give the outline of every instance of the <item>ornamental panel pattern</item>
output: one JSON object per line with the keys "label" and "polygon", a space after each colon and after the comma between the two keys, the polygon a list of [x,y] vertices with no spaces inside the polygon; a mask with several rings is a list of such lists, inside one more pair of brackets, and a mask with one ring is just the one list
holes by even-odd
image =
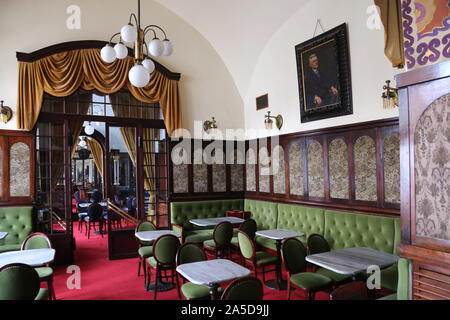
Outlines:
{"label": "ornamental panel pattern", "polygon": [[289,176],[290,190],[290,194],[295,195],[304,195],[304,188],[303,165],[303,153],[302,149],[299,145],[294,143],[289,150]]}
{"label": "ornamental panel pattern", "polygon": [[268,193],[270,192],[270,160],[267,148],[266,147],[262,147],[259,151],[259,163],[258,167],[259,169],[259,192],[263,192]]}
{"label": "ornamental panel pattern", "polygon": [[349,180],[348,161],[347,146],[345,142],[341,137],[336,139],[332,140],[329,146],[329,172],[330,194],[330,198],[345,199],[349,199]]}
{"label": "ornamental panel pattern", "polygon": [[216,149],[216,152],[220,152],[222,155],[217,154],[217,157],[214,157],[214,162],[212,165],[212,174],[213,192],[226,192],[226,176],[225,159],[225,155],[223,151],[219,151],[219,149]]}
{"label": "ornamental panel pattern", "polygon": [[281,146],[276,146],[273,151],[272,157],[273,165],[273,183],[274,193],[281,194],[285,194],[286,190],[285,181],[285,170],[284,151]]}
{"label": "ornamental panel pattern", "polygon": [[310,197],[324,197],[324,161],[323,150],[322,145],[317,141],[313,141],[308,148],[308,188]]}
{"label": "ornamental panel pattern", "polygon": [[174,165],[173,168],[173,185],[174,193],[187,193],[188,191],[188,165],[184,164],[179,164],[181,165]]}
{"label": "ornamental panel pattern", "polygon": [[372,138],[365,136],[360,136],[357,140],[354,146],[355,183],[355,199],[362,201],[376,201],[377,199],[376,162],[376,152],[375,143]]}
{"label": "ornamental panel pattern", "polygon": [[[231,169],[231,191],[235,192],[244,191],[244,164],[242,164],[243,159],[243,155],[244,154],[239,151],[235,152],[234,156],[234,160],[233,164],[230,165]],[[242,159],[240,164],[238,161],[239,158]],[[238,157],[238,153],[241,155]]]}
{"label": "ornamental panel pattern", "polygon": [[30,196],[30,151],[28,145],[22,142],[17,142],[12,145],[10,149],[10,197]]}
{"label": "ornamental panel pattern", "polygon": [[256,172],[255,174],[256,168],[256,154],[254,149],[250,148],[247,152],[246,157],[246,190],[249,191],[256,192]]}
{"label": "ornamental panel pattern", "polygon": [[415,191],[416,201],[415,205],[416,209],[416,235],[438,238],[446,240],[450,240],[450,129],[450,94],[447,94],[431,104],[422,115],[417,124],[414,136],[415,160]]}
{"label": "ornamental panel pattern", "polygon": [[385,198],[385,202],[392,203],[400,203],[400,138],[398,132],[391,133],[385,140],[383,148],[384,168],[384,178]]}
{"label": "ornamental panel pattern", "polygon": [[207,164],[202,163],[204,164],[193,164],[193,184],[194,192],[199,193],[208,192],[208,175]]}

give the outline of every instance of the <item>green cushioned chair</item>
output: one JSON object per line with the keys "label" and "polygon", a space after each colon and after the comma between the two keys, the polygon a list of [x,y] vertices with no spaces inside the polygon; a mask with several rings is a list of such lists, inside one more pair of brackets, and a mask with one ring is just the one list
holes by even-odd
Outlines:
{"label": "green cushioned chair", "polygon": [[155,269],[155,280],[154,299],[156,300],[158,288],[157,286],[159,281],[162,277],[161,275],[161,271],[171,271],[171,279],[174,284],[174,277],[176,277],[176,256],[180,243],[179,239],[175,235],[165,234],[156,239],[153,245],[153,256],[148,258],[147,261],[148,266],[147,273],[148,277],[147,288],[148,291],[151,281],[151,268]]}
{"label": "green cushioned chair", "polygon": [[[29,235],[24,241],[21,246],[21,250],[31,250],[36,249],[53,248],[50,239],[43,233],[38,232]],[[47,282],[48,294],[50,300],[55,300],[56,298],[53,286],[53,269],[47,265],[45,266],[35,268],[41,282]]]}
{"label": "green cushioned chair", "polygon": [[[183,264],[196,262],[201,261],[206,261],[206,256],[202,248],[198,244],[194,243],[185,243],[180,246],[177,252],[176,259],[176,266]],[[198,285],[187,281],[182,276],[183,283],[181,287],[181,291],[187,300],[210,300],[210,291],[208,287],[204,285]],[[177,275],[177,285],[179,298],[181,299],[179,280]],[[223,289],[219,285],[218,292],[223,293]]]}
{"label": "green cushioned chair", "polygon": [[238,231],[238,239],[240,251],[242,256],[244,260],[244,265],[248,265],[253,271],[255,276],[257,276],[258,268],[262,269],[263,280],[265,283],[265,272],[276,271],[276,268],[268,270],[264,269],[269,266],[276,266],[278,259],[278,257],[263,251],[256,251],[255,248],[254,243],[250,237],[245,233],[239,230]]}
{"label": "green cushioned chair", "polygon": [[3,266],[0,270],[0,300],[46,300],[48,296],[46,289],[40,289],[40,279],[35,269],[27,265],[17,263]]}
{"label": "green cushioned chair", "polygon": [[287,290],[288,294],[288,300],[290,300],[291,292],[291,287],[303,289],[306,293],[309,300],[313,300],[317,291],[330,291],[332,287],[333,281],[329,278],[323,275],[306,271],[306,250],[302,242],[295,238],[289,238],[283,241],[281,250],[283,262],[288,275],[288,286]]}
{"label": "green cushioned chair", "polygon": [[248,277],[237,279],[230,283],[223,293],[221,299],[222,300],[262,300],[264,291],[262,282],[256,277],[252,277]]}
{"label": "green cushioned chair", "polygon": [[[147,274],[146,269],[147,271],[146,260],[153,254],[153,249],[152,245],[154,241],[144,241],[137,239],[138,243],[138,262],[139,260],[138,269],[138,276],[140,276],[141,264],[143,269],[144,275],[144,283],[146,283]],[[135,232],[152,231],[156,230],[155,226],[152,222],[148,221],[143,221],[136,227]]]}
{"label": "green cushioned chair", "polygon": [[377,300],[410,300],[409,293],[409,276],[410,272],[409,270],[410,264],[410,260],[405,258],[400,258],[398,262],[398,279],[397,292],[393,294],[383,297]]}
{"label": "green cushioned chair", "polygon": [[225,221],[220,223],[215,226],[213,234],[213,239],[204,241],[203,244],[205,250],[215,255],[215,258],[227,258],[225,257],[231,258],[231,240],[233,236],[233,225],[229,222]]}
{"label": "green cushioned chair", "polygon": [[[330,251],[330,247],[327,240],[319,234],[311,234],[307,240],[307,254],[309,255],[321,253]],[[336,287],[346,282],[352,281],[352,275],[340,274],[332,271],[325,268],[319,268],[313,264],[313,266],[315,273],[323,275],[333,280],[333,286]]]}
{"label": "green cushioned chair", "polygon": [[25,239],[33,230],[33,207],[0,207],[0,231],[7,231],[8,235],[4,239],[0,240],[0,253],[10,251],[15,251],[20,250],[22,244]]}
{"label": "green cushioned chair", "polygon": [[[247,234],[253,242],[254,242],[256,230],[257,230],[257,225],[255,220],[250,218],[244,221],[239,228],[239,230]],[[236,236],[234,236],[231,240],[231,246],[238,252],[242,260],[242,256],[240,255],[239,244],[237,234],[237,230],[236,232]]]}

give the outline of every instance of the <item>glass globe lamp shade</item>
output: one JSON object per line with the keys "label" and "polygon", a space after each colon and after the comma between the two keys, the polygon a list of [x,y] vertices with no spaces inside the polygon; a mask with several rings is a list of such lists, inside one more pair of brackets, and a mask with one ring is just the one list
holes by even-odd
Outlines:
{"label": "glass globe lamp shade", "polygon": [[135,66],[130,69],[128,76],[129,76],[129,80],[133,86],[140,88],[145,87],[148,83],[150,79],[150,75],[148,71],[141,63],[137,63]]}
{"label": "glass globe lamp shade", "polygon": [[128,50],[126,46],[122,43],[118,43],[114,46],[114,50],[118,59],[124,59],[128,54]]}
{"label": "glass globe lamp shade", "polygon": [[149,51],[151,55],[157,57],[157,56],[161,56],[163,54],[164,48],[163,42],[158,38],[153,38],[155,39],[151,40],[148,47],[149,47]]}
{"label": "glass globe lamp shade", "polygon": [[86,147],[86,141],[84,140],[80,140],[80,141],[78,145],[83,148]]}
{"label": "glass globe lamp shade", "polygon": [[273,122],[270,118],[266,118],[264,122],[265,126],[265,127],[267,130],[271,130],[273,126]]}
{"label": "glass globe lamp shade", "polygon": [[155,65],[153,61],[151,59],[147,58],[143,60],[142,64],[145,68],[146,69],[148,70],[149,74],[150,74],[154,71],[155,67]]}
{"label": "glass globe lamp shade", "polygon": [[84,130],[87,135],[91,135],[93,134],[95,130],[93,126],[92,126],[90,122],[89,123],[84,129]]}
{"label": "glass globe lamp shade", "polygon": [[100,53],[103,60],[104,61],[108,63],[113,63],[116,58],[116,52],[112,46],[111,44],[107,44],[102,48]]}
{"label": "glass globe lamp shade", "polygon": [[134,42],[137,38],[137,30],[135,26],[131,24],[127,24],[121,28],[121,33],[120,31],[121,37],[125,42],[130,43]]}
{"label": "glass globe lamp shade", "polygon": [[163,51],[162,55],[165,56],[170,56],[173,52],[173,46],[171,42],[167,39],[166,38],[163,42]]}

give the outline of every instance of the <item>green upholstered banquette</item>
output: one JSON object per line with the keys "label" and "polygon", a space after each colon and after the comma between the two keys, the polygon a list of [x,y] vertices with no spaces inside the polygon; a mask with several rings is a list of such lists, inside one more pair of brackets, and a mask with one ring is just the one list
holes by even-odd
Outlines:
{"label": "green upholstered banquette", "polygon": [[213,227],[200,227],[188,222],[193,219],[199,219],[215,217],[225,217],[227,211],[238,210],[244,210],[244,199],[232,199],[230,200],[218,200],[200,201],[178,202],[171,202],[171,213],[172,227],[173,231],[180,233],[182,237],[182,242],[188,242],[203,243],[203,241],[212,239],[213,231]]}
{"label": "green upholstered banquette", "polygon": [[33,207],[0,207],[0,231],[5,231],[9,233],[4,239],[0,240],[0,253],[3,252],[16,250],[20,250],[22,243],[25,239],[33,230]]}

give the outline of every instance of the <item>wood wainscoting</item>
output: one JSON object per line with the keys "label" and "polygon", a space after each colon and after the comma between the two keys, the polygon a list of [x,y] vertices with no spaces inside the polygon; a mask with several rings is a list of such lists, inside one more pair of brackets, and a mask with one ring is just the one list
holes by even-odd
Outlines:
{"label": "wood wainscoting", "polygon": [[412,288],[411,293],[412,299],[424,299],[428,300],[445,299],[450,299],[450,197],[448,193],[449,188],[450,148],[448,137],[450,130],[450,60],[442,63],[397,75],[396,80],[399,91],[400,118],[401,156],[401,211],[402,243],[399,247],[399,252],[402,257],[412,259]]}

